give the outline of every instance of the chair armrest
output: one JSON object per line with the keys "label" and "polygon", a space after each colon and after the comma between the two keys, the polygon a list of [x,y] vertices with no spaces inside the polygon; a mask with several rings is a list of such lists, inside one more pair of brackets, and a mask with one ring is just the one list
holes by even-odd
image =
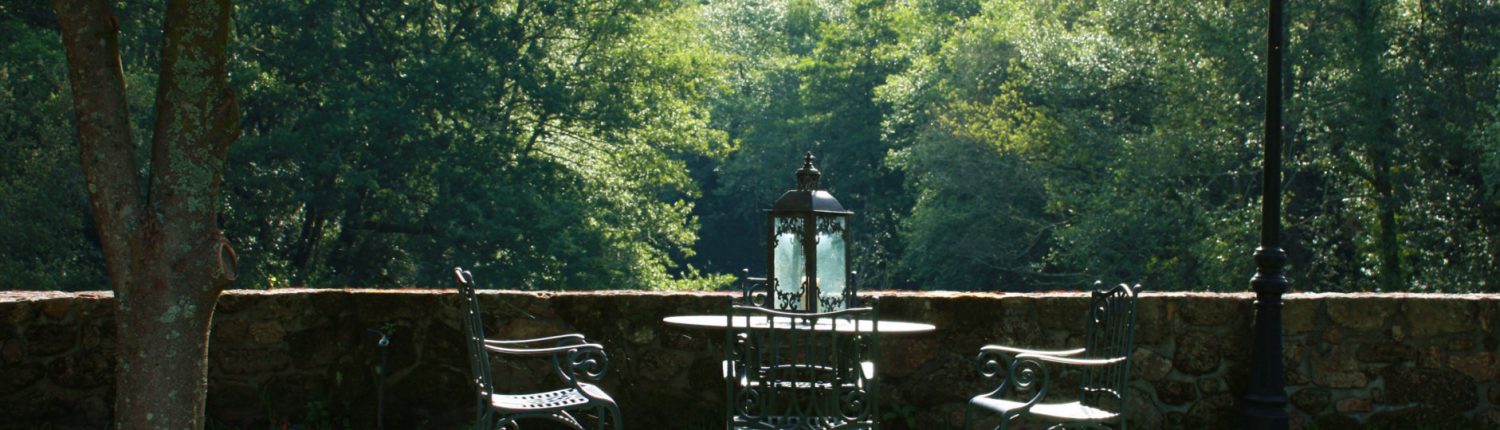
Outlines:
{"label": "chair armrest", "polygon": [[976,368],[986,379],[1005,378],[1009,369],[1014,366],[1020,355],[1037,356],[1064,357],[1085,352],[1084,348],[1065,350],[1033,350],[1000,345],[987,345],[980,348],[980,351],[976,358]]}
{"label": "chair armrest", "polygon": [[483,346],[488,351],[512,355],[533,356],[551,355],[554,369],[560,377],[575,389],[583,389],[579,385],[580,380],[596,381],[602,378],[609,368],[609,361],[602,345],[591,343],[570,345],[562,345],[536,348],[520,347],[510,347],[491,345]]}
{"label": "chair armrest", "polygon": [[980,348],[981,352],[999,353],[1016,355],[1023,354],[1040,355],[1063,356],[1069,356],[1078,354],[1084,352],[1085,348],[1081,348],[1066,350],[1035,350],[998,345],[987,345]]}
{"label": "chair armrest", "polygon": [[1099,359],[1092,359],[1063,357],[1041,354],[1021,354],[1016,357],[1018,360],[1023,359],[1034,359],[1043,362],[1077,366],[1100,366],[1114,364],[1123,362],[1128,358],[1123,356]]}
{"label": "chair armrest", "polygon": [[[501,339],[487,339],[483,341],[487,345],[520,345],[556,341],[571,341],[579,343],[586,343],[584,336],[580,334],[566,334],[561,335],[530,339],[511,340]],[[563,342],[557,342],[560,344]]]}
{"label": "chair armrest", "polygon": [[[1004,363],[992,360],[982,363],[980,371],[988,378],[1001,378],[1001,382],[992,391],[976,396],[974,401],[980,398],[1007,399],[1020,402],[1017,410],[1024,412],[1044,398],[1050,389],[1049,369],[1043,362],[1049,359],[1074,360],[1047,355],[1036,355],[1020,354]],[[981,359],[987,355],[997,355],[993,352],[980,354]],[[1031,391],[1031,395],[1024,394]]]}
{"label": "chair armrest", "polygon": [[602,352],[603,346],[598,344],[586,343],[573,345],[563,345],[557,346],[536,348],[532,347],[511,347],[488,344],[484,346],[486,350],[494,352],[512,355],[535,356],[542,355],[549,355],[576,350],[598,350]]}

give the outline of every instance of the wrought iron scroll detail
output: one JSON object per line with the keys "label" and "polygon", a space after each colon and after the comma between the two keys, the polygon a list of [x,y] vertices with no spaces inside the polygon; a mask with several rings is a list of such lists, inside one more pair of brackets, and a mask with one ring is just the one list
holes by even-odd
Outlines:
{"label": "wrought iron scroll detail", "polygon": [[797,309],[802,302],[804,291],[798,291],[786,292],[778,290],[775,290],[777,306],[780,309]]}
{"label": "wrought iron scroll detail", "polygon": [[847,296],[840,295],[840,296],[827,295],[819,297],[819,301],[820,309],[825,311],[830,310],[843,309],[847,308],[849,303]]}
{"label": "wrought iron scroll detail", "polygon": [[779,236],[780,235],[790,233],[800,236],[803,232],[804,222],[803,218],[785,217],[787,218],[776,218],[776,224],[775,234]]}
{"label": "wrought iron scroll detail", "polygon": [[818,217],[816,223],[816,228],[818,233],[827,234],[838,233],[842,233],[846,230],[841,218],[829,217]]}

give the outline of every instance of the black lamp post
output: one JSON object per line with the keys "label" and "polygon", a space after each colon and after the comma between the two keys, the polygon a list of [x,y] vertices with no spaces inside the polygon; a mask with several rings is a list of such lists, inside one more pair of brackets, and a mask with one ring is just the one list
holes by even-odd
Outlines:
{"label": "black lamp post", "polygon": [[813,165],[814,156],[809,152],[801,169],[796,172],[797,187],[784,193],[767,212],[767,241],[768,281],[774,307],[785,310],[822,311],[846,308],[850,303],[854,288],[849,288],[850,274],[848,270],[847,245],[848,219],[852,212],[845,210],[833,196],[819,188],[820,173]]}
{"label": "black lamp post", "polygon": [[1270,0],[1268,30],[1264,165],[1260,244],[1254,255],[1257,270],[1250,283],[1256,294],[1256,309],[1250,385],[1244,398],[1243,411],[1247,429],[1287,429],[1289,424],[1284,376],[1282,331],[1282,296],[1289,288],[1284,273],[1287,257],[1280,244],[1281,181],[1281,159],[1283,128],[1282,64],[1286,41],[1285,16],[1285,0]]}

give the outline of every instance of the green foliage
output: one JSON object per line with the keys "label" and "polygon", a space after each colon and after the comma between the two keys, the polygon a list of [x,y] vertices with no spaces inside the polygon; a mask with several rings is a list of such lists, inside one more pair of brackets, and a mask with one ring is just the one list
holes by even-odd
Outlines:
{"label": "green foliage", "polygon": [[242,95],[246,134],[232,154],[225,224],[241,241],[252,285],[446,285],[449,267],[462,264],[500,287],[565,289],[713,287],[718,279],[679,269],[671,255],[689,254],[696,239],[691,200],[698,192],[680,161],[686,156],[718,157],[725,147],[721,132],[709,128],[700,100],[717,86],[714,57],[699,54],[691,9],[669,2],[526,2],[519,5],[489,2],[367,2],[356,8],[337,1],[296,2],[241,2],[236,76]]}
{"label": "green foliage", "polygon": [[[500,287],[562,289],[626,288],[713,289],[728,284],[741,267],[764,269],[763,208],[789,187],[803,151],[815,152],[827,187],[855,214],[853,264],[868,288],[1019,290],[1077,288],[1099,278],[1138,281],[1160,290],[1243,290],[1251,273],[1258,226],[1264,71],[1264,3],[1251,1],[732,0],[701,3],[655,0],[479,2],[247,0],[237,7],[232,80],[240,98],[245,130],[229,161],[222,225],[241,255],[241,287],[447,285],[447,267],[463,264]],[[1285,158],[1285,242],[1294,286],[1306,290],[1494,291],[1500,283],[1500,24],[1500,7],[1490,1],[1293,2],[1287,75],[1289,136]],[[60,47],[46,5],[0,1],[0,61],[0,151],[0,195],[0,288],[70,289],[105,285],[77,165]],[[120,3],[127,86],[133,107],[152,104],[161,4]],[[146,136],[150,112],[135,108],[136,136]]]}
{"label": "green foliage", "polygon": [[51,18],[46,4],[0,5],[0,34],[8,35],[0,39],[0,112],[0,160],[0,235],[0,289],[75,290],[103,289],[106,285],[102,256],[98,248],[78,165],[78,146],[72,124],[70,95],[62,89],[66,87],[65,61],[59,35],[46,20]]}

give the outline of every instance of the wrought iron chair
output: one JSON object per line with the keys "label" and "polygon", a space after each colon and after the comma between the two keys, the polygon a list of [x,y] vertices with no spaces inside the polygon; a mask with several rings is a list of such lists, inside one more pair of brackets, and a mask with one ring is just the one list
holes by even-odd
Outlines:
{"label": "wrought iron chair", "polygon": [[[973,397],[967,405],[964,428],[969,430],[980,410],[1001,415],[997,429],[1006,429],[1014,419],[1027,414],[1057,424],[1048,428],[1125,428],[1128,391],[1129,356],[1132,349],[1136,306],[1139,284],[1133,287],[1122,284],[1107,290],[1101,290],[1102,284],[1096,283],[1096,290],[1092,293],[1083,348],[1057,351],[1042,351],[995,345],[983,346],[978,357],[980,372],[988,379],[1004,378],[996,390]],[[1053,368],[1075,368],[1081,372],[1078,397],[1064,402],[1052,402],[1048,397],[1050,386],[1049,371]]]}
{"label": "wrought iron chair", "polygon": [[[614,430],[624,429],[617,404],[605,391],[587,381],[598,381],[608,369],[608,359],[601,345],[588,342],[581,334],[570,334],[523,340],[491,340],[485,338],[481,315],[472,276],[468,271],[454,268],[458,288],[465,299],[464,324],[473,380],[477,393],[475,430],[502,429],[520,430],[518,420],[535,418],[556,421],[576,430],[585,430],[571,412],[592,411],[597,417],[597,429],[604,429],[607,416]],[[497,392],[490,371],[490,352],[508,355],[550,357],[555,371],[566,383],[567,388],[540,393],[506,394]]]}
{"label": "wrought iron chair", "polygon": [[878,355],[877,320],[873,307],[857,308],[819,313],[781,311],[764,307],[730,304],[727,357],[723,368],[726,384],[726,398],[730,404],[726,411],[726,422],[729,429],[803,430],[825,429],[878,429],[878,393],[873,364]]}

